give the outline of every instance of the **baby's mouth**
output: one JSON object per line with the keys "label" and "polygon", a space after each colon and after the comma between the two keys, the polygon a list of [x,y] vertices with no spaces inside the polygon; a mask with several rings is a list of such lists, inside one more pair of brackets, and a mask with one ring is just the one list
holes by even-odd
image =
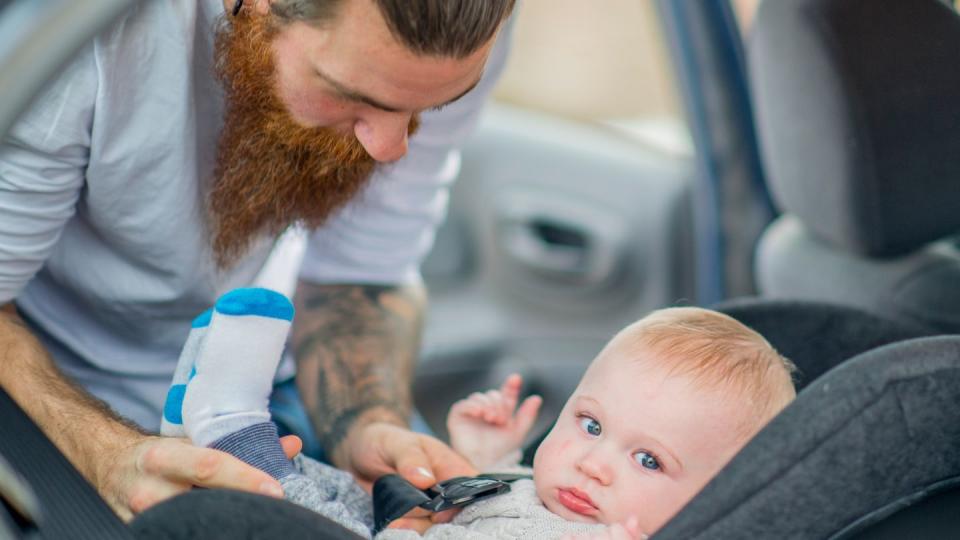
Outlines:
{"label": "baby's mouth", "polygon": [[562,488],[558,489],[557,498],[562,505],[569,510],[575,513],[586,516],[594,516],[600,512],[588,494],[575,488],[570,488]]}

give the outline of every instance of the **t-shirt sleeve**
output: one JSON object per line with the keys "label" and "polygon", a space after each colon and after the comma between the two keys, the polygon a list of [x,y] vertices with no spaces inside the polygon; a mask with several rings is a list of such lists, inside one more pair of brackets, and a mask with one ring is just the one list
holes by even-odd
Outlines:
{"label": "t-shirt sleeve", "polygon": [[11,129],[0,145],[0,305],[15,298],[42,266],[53,250],[67,221],[74,215],[84,180],[91,138],[90,133],[97,88],[96,68],[92,45],[83,50],[58,79],[51,83]]}
{"label": "t-shirt sleeve", "polygon": [[461,169],[459,148],[477,124],[482,107],[503,70],[509,47],[512,21],[507,23],[492,51],[481,82],[463,98],[439,111],[424,112],[421,116],[421,128],[410,140],[407,156],[392,164],[378,168],[364,191],[320,228],[309,235],[300,275],[301,279],[316,283],[356,283],[407,284],[420,282],[419,265],[433,244],[436,229],[445,218],[450,187]]}

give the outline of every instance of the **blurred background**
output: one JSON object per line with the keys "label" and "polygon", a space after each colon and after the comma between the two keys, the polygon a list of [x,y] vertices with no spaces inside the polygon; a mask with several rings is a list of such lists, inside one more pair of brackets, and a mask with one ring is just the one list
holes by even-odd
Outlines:
{"label": "blurred background", "polygon": [[528,391],[545,397],[544,426],[555,416],[588,363],[615,332],[655,308],[681,304],[708,305],[729,297],[753,294],[752,255],[756,238],[774,214],[760,176],[743,73],[742,37],[747,33],[758,0],[721,1],[706,9],[694,2],[605,0],[600,7],[573,0],[527,0],[519,4],[510,60],[480,127],[463,152],[463,171],[453,191],[448,219],[423,270],[432,298],[416,389],[417,404],[434,430],[444,436],[443,418],[450,403],[472,391],[495,386],[513,370],[526,376]]}

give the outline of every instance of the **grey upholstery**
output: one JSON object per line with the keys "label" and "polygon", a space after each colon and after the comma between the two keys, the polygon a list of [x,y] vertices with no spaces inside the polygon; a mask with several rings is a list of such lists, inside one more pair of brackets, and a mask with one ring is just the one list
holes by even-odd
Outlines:
{"label": "grey upholstery", "polygon": [[908,255],[886,259],[874,259],[845,252],[832,246],[813,236],[807,227],[795,215],[786,214],[768,228],[759,244],[756,259],[758,288],[764,296],[775,298],[799,298],[818,301],[839,302],[891,317],[931,327],[942,332],[960,333],[960,247],[954,239],[947,239],[923,247]]}
{"label": "grey upholstery", "polygon": [[930,329],[881,317],[858,309],[829,303],[753,298],[739,298],[712,307],[729,315],[763,335],[779,353],[791,359],[798,368],[794,381],[798,391],[843,361],[880,346],[935,334]]}
{"label": "grey upholstery", "polygon": [[[960,405],[960,336],[941,336],[916,339],[879,347],[841,364],[810,384],[787,409],[776,418],[689,504],[656,535],[654,539],[728,539],[739,538],[816,539],[854,537],[902,508],[960,484],[960,422],[955,421]],[[960,529],[960,515],[954,509],[943,529],[924,537],[913,533],[909,538],[937,538]]]}
{"label": "grey upholstery", "polygon": [[764,166],[777,203],[785,213],[761,240],[756,260],[759,289],[764,296],[833,300],[950,332],[960,331],[960,250],[956,241],[960,228],[960,111],[955,98],[960,94],[960,17],[938,0],[888,0],[880,4],[870,0],[779,0],[761,4],[749,46],[750,71]]}

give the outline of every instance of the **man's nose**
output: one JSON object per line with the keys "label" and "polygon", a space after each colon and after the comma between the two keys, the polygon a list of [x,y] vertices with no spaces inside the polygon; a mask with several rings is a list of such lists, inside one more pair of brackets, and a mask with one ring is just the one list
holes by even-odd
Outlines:
{"label": "man's nose", "polygon": [[374,160],[381,162],[389,162],[398,160],[406,154],[408,130],[412,114],[406,113],[398,113],[384,112],[364,117],[356,121],[354,128],[356,138]]}
{"label": "man's nose", "polygon": [[577,463],[577,468],[585,475],[595,480],[602,485],[609,485],[613,479],[612,469],[610,465],[612,457],[604,453],[601,445],[595,445],[582,456],[581,456]]}

